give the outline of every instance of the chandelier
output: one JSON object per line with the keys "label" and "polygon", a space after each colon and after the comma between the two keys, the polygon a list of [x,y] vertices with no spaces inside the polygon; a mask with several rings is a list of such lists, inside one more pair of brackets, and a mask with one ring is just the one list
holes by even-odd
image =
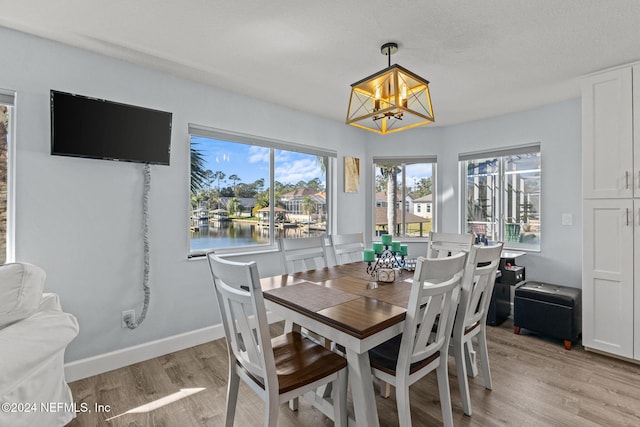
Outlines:
{"label": "chandelier", "polygon": [[398,49],[397,43],[385,43],[381,48],[381,54],[388,56],[388,67],[351,85],[352,89],[346,121],[347,124],[381,134],[391,133],[435,122],[428,85],[428,81],[397,64],[391,65],[391,54],[396,53]]}

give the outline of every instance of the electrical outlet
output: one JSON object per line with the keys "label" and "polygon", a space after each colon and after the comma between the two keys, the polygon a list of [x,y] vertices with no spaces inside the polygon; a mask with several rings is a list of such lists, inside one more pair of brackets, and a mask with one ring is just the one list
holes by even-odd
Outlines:
{"label": "electrical outlet", "polygon": [[121,324],[123,328],[128,328],[127,323],[125,319],[129,319],[131,323],[135,322],[135,310],[131,309],[130,310],[126,310],[122,312]]}

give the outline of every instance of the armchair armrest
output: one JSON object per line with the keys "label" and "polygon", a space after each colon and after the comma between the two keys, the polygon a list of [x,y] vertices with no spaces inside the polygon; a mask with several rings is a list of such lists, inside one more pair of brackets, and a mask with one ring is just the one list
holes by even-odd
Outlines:
{"label": "armchair armrest", "polygon": [[30,317],[10,325],[0,330],[0,400],[7,396],[23,383],[38,373],[42,366],[47,366],[47,362],[58,355],[75,337],[78,333],[79,329],[77,321],[73,315],[56,310],[38,311]]}

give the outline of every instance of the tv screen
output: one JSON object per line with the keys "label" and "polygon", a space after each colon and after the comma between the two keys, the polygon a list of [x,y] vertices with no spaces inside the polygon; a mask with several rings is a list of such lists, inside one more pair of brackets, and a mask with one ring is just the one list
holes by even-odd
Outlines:
{"label": "tv screen", "polygon": [[51,119],[51,154],[57,155],[147,163],[169,166],[172,118],[171,113],[63,92],[51,90],[50,95]]}

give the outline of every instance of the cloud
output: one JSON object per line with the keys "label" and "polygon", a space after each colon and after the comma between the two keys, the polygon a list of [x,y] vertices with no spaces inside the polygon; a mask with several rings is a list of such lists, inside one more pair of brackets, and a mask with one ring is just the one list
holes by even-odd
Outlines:
{"label": "cloud", "polygon": [[249,151],[248,162],[253,163],[265,162],[268,164],[270,160],[270,149],[265,147],[251,146],[248,151]]}
{"label": "cloud", "polygon": [[319,164],[314,157],[301,158],[284,161],[280,157],[276,160],[275,175],[275,179],[282,183],[296,183],[302,180],[304,181],[308,181],[315,178],[320,178],[324,185],[324,175]]}

